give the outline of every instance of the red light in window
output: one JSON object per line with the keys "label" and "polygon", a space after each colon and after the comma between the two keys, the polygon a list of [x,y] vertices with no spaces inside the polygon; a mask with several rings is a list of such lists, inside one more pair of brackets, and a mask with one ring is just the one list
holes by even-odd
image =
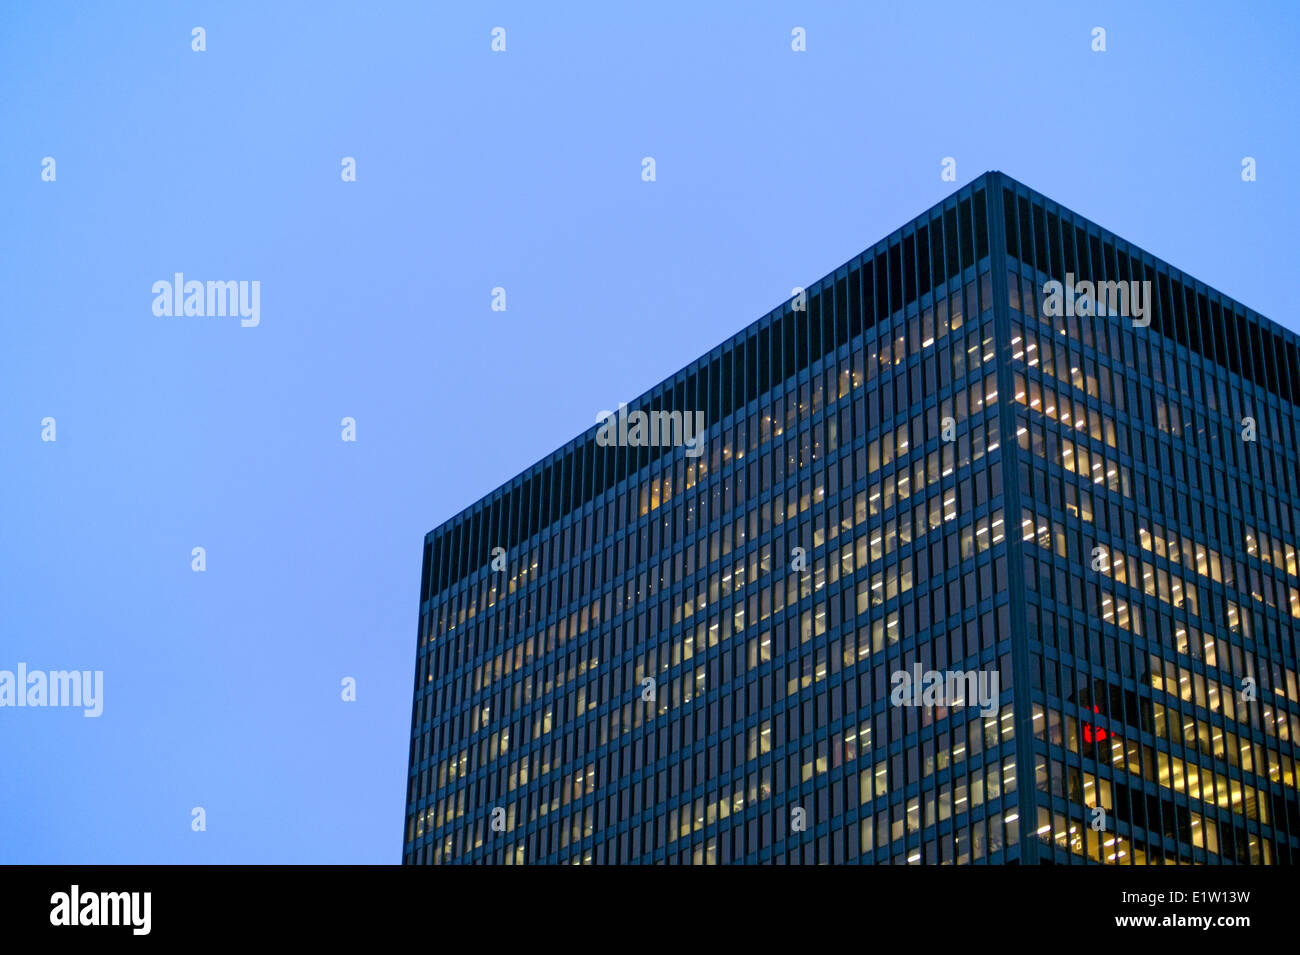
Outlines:
{"label": "red light in window", "polygon": [[[1106,729],[1099,727],[1095,727],[1091,724],[1086,722],[1083,725],[1083,733],[1084,741],[1089,743],[1105,741],[1109,735]],[[1095,705],[1091,708],[1095,714],[1100,714],[1099,707]]]}

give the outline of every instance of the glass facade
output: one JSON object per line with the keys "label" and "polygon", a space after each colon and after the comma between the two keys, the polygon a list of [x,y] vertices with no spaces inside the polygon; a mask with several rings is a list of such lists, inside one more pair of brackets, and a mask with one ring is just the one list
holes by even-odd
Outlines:
{"label": "glass facade", "polygon": [[[1300,605],[1291,520],[1300,521],[1294,449],[1300,439],[1295,338],[1000,174],[988,173],[631,404],[642,411],[703,412],[708,434],[699,457],[678,446],[604,446],[595,427],[425,537],[403,859],[407,863],[977,863],[1225,861],[1280,862],[1300,860],[1295,774],[1297,711],[1295,619]],[[1155,302],[1149,328],[1121,316],[1056,317],[1043,307],[1047,281],[1150,278]],[[900,672],[995,673],[991,698],[902,705],[893,691]]]}
{"label": "glass facade", "polygon": [[[1300,861],[1300,816],[1296,788],[1300,690],[1296,673],[1300,583],[1294,542],[1300,519],[1296,450],[1300,445],[1300,376],[1295,337],[1216,292],[1009,181],[1004,195],[1012,403],[1018,458],[1015,481],[1020,503],[1022,565],[1012,594],[1023,608],[1030,694],[1037,833],[1043,860],[1112,863],[1286,863]],[[1148,328],[1119,316],[1051,315],[1043,288],[1071,274],[1081,281],[1148,281],[1153,303]]]}

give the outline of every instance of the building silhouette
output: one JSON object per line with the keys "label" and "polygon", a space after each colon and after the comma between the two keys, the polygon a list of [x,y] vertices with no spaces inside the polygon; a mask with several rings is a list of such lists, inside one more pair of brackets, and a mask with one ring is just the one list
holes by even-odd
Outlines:
{"label": "building silhouette", "polygon": [[[427,535],[425,539],[403,858],[406,863],[1283,863],[1300,861],[1300,810],[1296,789],[1300,704],[1297,670],[1300,356],[1297,336],[1004,175],[988,172]],[[705,431],[693,444],[685,433],[700,413]]]}

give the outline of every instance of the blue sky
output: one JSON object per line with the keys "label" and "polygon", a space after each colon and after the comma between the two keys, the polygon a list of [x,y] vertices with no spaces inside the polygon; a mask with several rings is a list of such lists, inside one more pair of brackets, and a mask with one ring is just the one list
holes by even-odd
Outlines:
{"label": "blue sky", "polygon": [[[525,4],[9,4],[0,23],[0,449],[0,669],[103,669],[105,712],[0,707],[0,862],[400,862],[422,535],[594,422],[596,413],[637,395],[954,190],[939,177],[942,157],[956,159],[958,185],[996,167],[1294,330],[1298,191],[1300,7],[1279,2],[1240,9],[1195,3],[642,4],[623,9]],[[260,281],[262,320],[154,316],[152,283],[178,272],[191,279]],[[1242,157],[1256,157],[1258,181],[1241,181]],[[357,182],[340,180],[342,157],[356,158]],[[1107,52],[1090,50],[1094,26],[1107,29]],[[357,680],[357,702],[341,701],[342,678]],[[657,182],[641,181],[644,156],[656,158]],[[489,49],[495,26],[506,28],[506,52]],[[807,52],[791,51],[793,28],[806,29]],[[56,418],[57,441],[41,441],[43,418]],[[191,571],[193,547],[206,548],[207,570]],[[205,808],[207,831],[191,831],[192,808]],[[496,286],[507,289],[507,311],[489,308]],[[355,418],[357,441],[341,441],[343,417]],[[192,28],[206,29],[206,52],[191,50]],[[41,180],[45,156],[55,157],[56,181]]]}

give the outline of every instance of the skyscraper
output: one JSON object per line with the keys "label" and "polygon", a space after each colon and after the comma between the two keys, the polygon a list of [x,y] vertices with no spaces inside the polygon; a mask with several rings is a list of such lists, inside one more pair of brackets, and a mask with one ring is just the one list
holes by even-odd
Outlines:
{"label": "skyscraper", "polygon": [[403,861],[407,863],[494,862],[1107,863],[1300,861],[1300,810],[1296,790],[1300,703],[1297,669],[1300,355],[1296,336],[1004,175],[988,172],[430,533],[425,539]]}

